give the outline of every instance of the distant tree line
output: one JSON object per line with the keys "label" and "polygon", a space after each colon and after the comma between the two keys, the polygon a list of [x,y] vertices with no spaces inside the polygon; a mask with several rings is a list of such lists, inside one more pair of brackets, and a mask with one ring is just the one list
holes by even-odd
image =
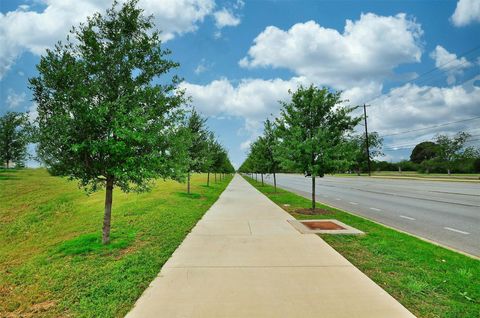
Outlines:
{"label": "distant tree line", "polygon": [[471,138],[470,134],[464,132],[460,132],[451,137],[441,134],[436,136],[433,141],[427,141],[419,143],[414,147],[410,156],[410,160],[405,160],[395,163],[391,163],[383,161],[378,161],[374,162],[374,169],[380,171],[416,171],[424,173],[480,173],[480,150],[473,146],[466,146]]}
{"label": "distant tree line", "polygon": [[182,81],[177,77],[168,74],[180,66],[167,58],[171,51],[163,49],[159,34],[154,28],[151,16],[144,15],[143,10],[137,7],[137,0],[131,0],[122,4],[116,3],[103,14],[97,13],[72,30],[65,43],[58,42],[54,49],[48,50],[37,66],[38,76],[29,79],[34,101],[37,103],[38,117],[33,123],[29,122],[27,114],[9,113],[0,118],[0,161],[8,168],[11,162],[22,167],[28,157],[26,148],[28,143],[36,142],[38,160],[53,174],[79,181],[79,185],[90,192],[106,188],[102,238],[104,245],[110,242],[111,217],[114,187],[126,192],[133,191],[148,191],[157,178],[171,179],[187,183],[187,190],[190,194],[190,174],[196,172],[207,172],[207,187],[211,183],[210,174],[214,174],[214,182],[235,171],[225,149],[206,126],[206,120],[194,109],[188,110],[189,99],[177,85]]}

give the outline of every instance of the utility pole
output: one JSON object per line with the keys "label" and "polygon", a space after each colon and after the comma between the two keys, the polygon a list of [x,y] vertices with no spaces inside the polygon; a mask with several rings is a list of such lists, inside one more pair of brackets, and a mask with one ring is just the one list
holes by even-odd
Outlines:
{"label": "utility pole", "polygon": [[368,136],[367,117],[366,110],[366,106],[365,104],[363,105],[364,113],[365,132],[366,144],[366,150],[368,166],[368,175],[371,176],[371,165],[370,161],[369,142]]}

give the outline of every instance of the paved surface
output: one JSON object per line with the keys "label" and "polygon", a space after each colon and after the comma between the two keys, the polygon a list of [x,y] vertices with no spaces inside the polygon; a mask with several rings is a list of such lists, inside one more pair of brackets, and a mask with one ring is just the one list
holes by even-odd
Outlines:
{"label": "paved surface", "polygon": [[[362,177],[335,177],[327,176],[316,180],[316,188],[317,200],[339,208],[344,209],[396,228],[476,256],[480,256],[480,183],[428,181],[418,180],[386,179]],[[283,188],[311,198],[311,179],[298,174],[278,174],[277,179],[277,185]],[[270,184],[273,178],[265,177]]]}
{"label": "paved surface", "polygon": [[357,269],[315,234],[301,234],[286,221],[294,219],[237,175],[218,200],[199,222],[164,266],[159,275],[141,297],[127,317],[169,317],[230,317],[269,317],[378,318],[414,317],[404,307]]}

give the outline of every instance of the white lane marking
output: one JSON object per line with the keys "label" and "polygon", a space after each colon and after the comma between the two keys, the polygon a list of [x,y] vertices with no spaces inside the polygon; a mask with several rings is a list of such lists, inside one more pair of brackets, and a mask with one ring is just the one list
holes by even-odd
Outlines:
{"label": "white lane marking", "polygon": [[335,200],[340,201],[341,199],[340,198],[336,198]]}
{"label": "white lane marking", "polygon": [[444,229],[455,232],[467,235],[471,234],[468,232],[463,231],[456,229],[448,227],[444,227]]}
{"label": "white lane marking", "polygon": [[371,207],[370,209],[376,211],[381,211],[381,209]]}
{"label": "white lane marking", "polygon": [[348,202],[353,205],[358,205],[358,203],[354,202]]}
{"label": "white lane marking", "polygon": [[415,218],[410,217],[402,215],[400,215],[400,217],[406,219],[411,220],[415,220]]}

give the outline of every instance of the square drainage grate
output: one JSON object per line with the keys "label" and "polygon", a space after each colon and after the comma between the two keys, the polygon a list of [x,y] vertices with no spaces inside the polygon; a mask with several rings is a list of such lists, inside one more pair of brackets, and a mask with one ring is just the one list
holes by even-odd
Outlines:
{"label": "square drainage grate", "polygon": [[304,220],[300,221],[296,220],[288,220],[289,223],[297,229],[300,233],[305,234],[315,233],[330,234],[364,234],[363,232],[334,219],[321,219],[317,220]]}

